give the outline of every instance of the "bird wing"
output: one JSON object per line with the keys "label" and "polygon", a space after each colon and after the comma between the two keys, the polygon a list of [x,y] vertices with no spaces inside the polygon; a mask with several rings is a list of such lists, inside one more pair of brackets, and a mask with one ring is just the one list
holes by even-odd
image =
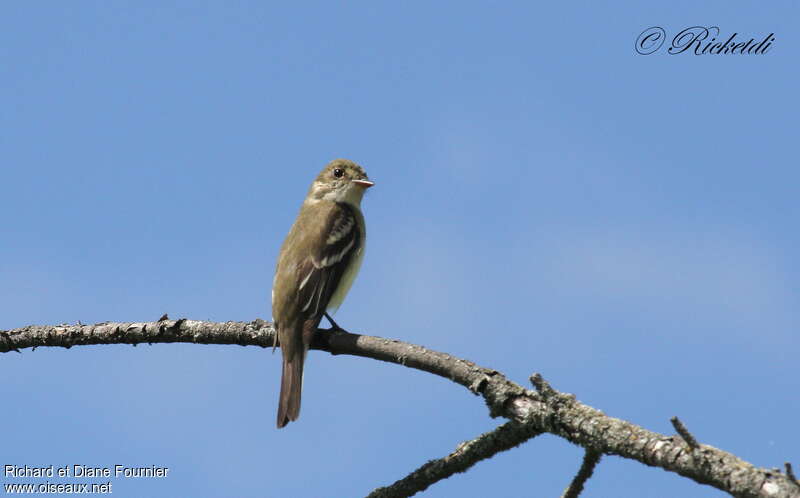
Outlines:
{"label": "bird wing", "polygon": [[307,319],[321,318],[331,297],[338,287],[347,268],[354,256],[361,248],[361,238],[360,229],[356,216],[351,207],[343,203],[335,203],[321,220],[319,229],[313,230],[311,236],[318,237],[317,243],[312,245],[316,250],[300,262],[297,269],[299,282],[297,290],[297,303],[301,315]]}

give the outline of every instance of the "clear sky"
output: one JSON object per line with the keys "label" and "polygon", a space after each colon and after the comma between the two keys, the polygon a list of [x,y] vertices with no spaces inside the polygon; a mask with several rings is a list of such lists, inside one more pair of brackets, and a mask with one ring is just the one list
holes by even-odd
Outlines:
{"label": "clear sky", "polygon": [[[350,331],[404,340],[475,361],[524,384],[533,371],[598,409],[655,431],[672,434],[669,418],[677,414],[702,442],[727,450],[761,467],[779,467],[788,459],[800,467],[800,365],[798,101],[800,7],[794,2],[561,3],[375,2],[353,3],[18,1],[0,5],[0,330],[32,324],[155,320],[161,315],[220,321],[270,319],[269,295],[276,254],[313,177],[331,159],[343,156],[361,163],[376,183],[362,202],[370,235],[362,272],[335,318]],[[376,361],[311,352],[307,363],[301,419],[281,431],[274,429],[281,356],[253,346],[143,345],[28,350],[0,357],[1,465],[169,466],[166,479],[113,479],[115,496],[212,496],[325,497],[362,496],[504,421],[490,419],[482,400],[443,378]],[[557,496],[579,467],[582,450],[552,436],[544,436],[430,488],[426,496]],[[720,497],[722,492],[640,464],[608,456],[587,486],[585,497]],[[776,34],[766,55],[669,55],[665,51],[677,31],[695,25],[713,26],[744,41]],[[635,39],[650,26],[664,27],[668,42],[652,56],[637,55]]]}

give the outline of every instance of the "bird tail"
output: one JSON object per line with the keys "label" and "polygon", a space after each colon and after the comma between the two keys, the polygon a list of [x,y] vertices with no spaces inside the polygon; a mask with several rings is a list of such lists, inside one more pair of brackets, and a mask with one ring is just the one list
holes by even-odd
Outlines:
{"label": "bird tail", "polygon": [[282,353],[282,373],[277,422],[277,427],[281,428],[299,417],[303,379],[304,361],[321,317],[303,321],[298,325],[285,328],[278,326],[278,336]]}
{"label": "bird tail", "polygon": [[303,351],[299,351],[289,359],[284,353],[281,382],[281,386],[277,419],[277,427],[281,428],[288,424],[288,422],[296,420],[299,416],[301,400],[303,373],[305,355]]}

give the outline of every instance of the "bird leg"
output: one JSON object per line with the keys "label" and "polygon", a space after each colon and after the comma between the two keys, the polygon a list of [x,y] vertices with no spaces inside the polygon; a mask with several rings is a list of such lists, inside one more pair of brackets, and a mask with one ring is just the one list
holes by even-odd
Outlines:
{"label": "bird leg", "polygon": [[324,315],[330,323],[333,331],[340,331],[347,332],[347,331],[338,325],[327,312],[324,312]]}

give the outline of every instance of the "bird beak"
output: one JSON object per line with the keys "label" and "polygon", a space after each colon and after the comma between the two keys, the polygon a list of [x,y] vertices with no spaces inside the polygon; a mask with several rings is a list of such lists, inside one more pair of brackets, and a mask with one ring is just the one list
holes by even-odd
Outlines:
{"label": "bird beak", "polygon": [[372,182],[368,180],[355,179],[351,181],[365,189],[370,187],[374,185],[374,182]]}

